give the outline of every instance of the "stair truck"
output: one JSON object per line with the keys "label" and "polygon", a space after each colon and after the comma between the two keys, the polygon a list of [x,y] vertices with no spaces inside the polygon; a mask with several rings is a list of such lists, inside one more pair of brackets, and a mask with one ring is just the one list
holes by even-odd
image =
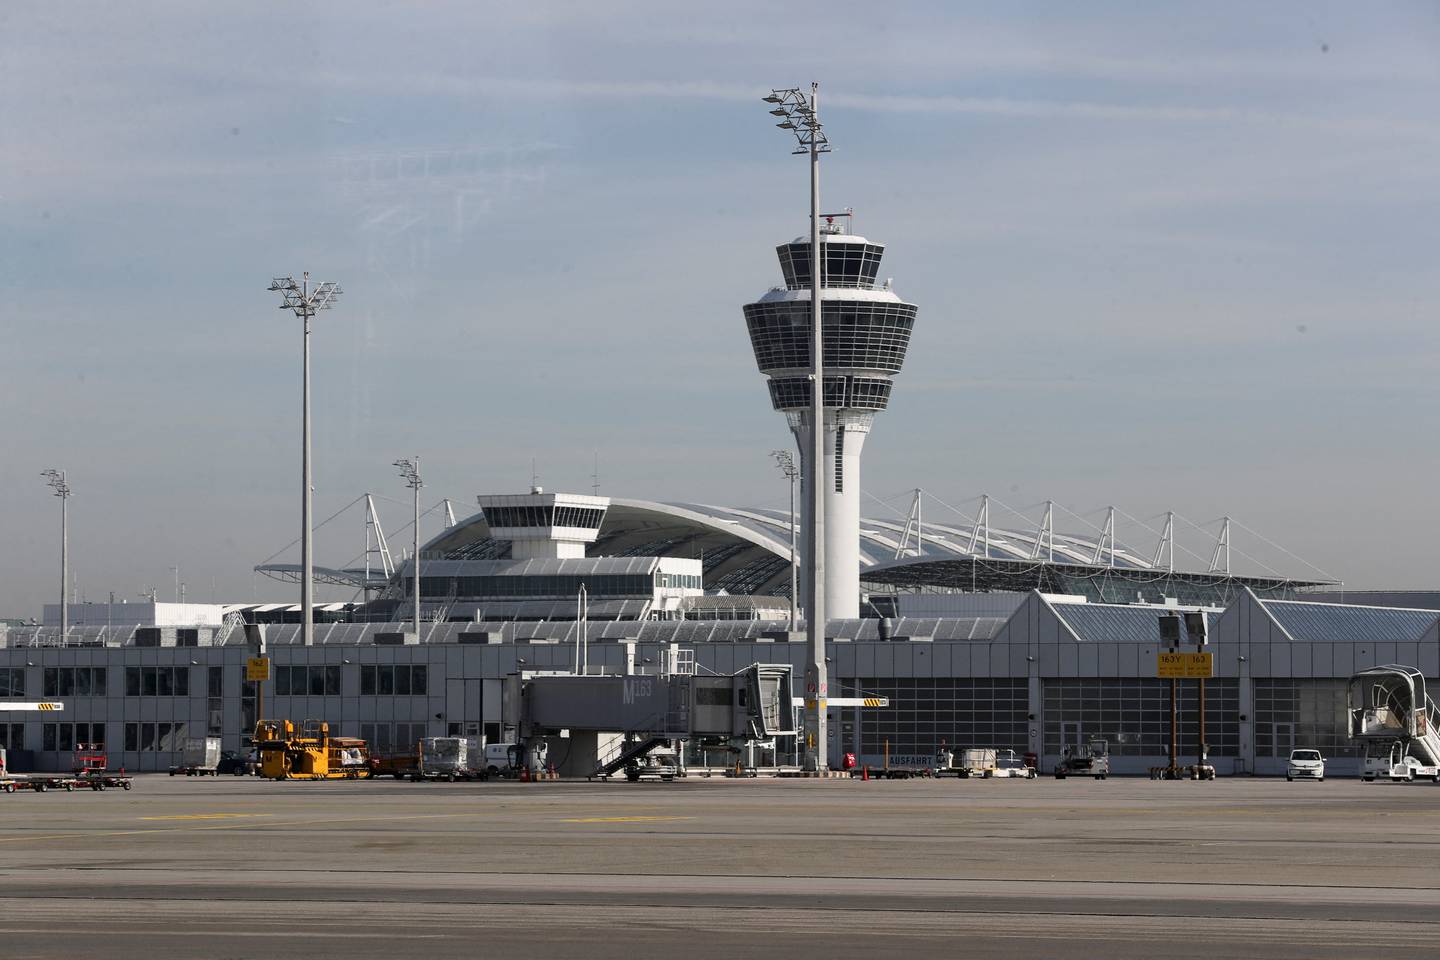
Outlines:
{"label": "stair truck", "polygon": [[1423,673],[1417,667],[1391,664],[1362,670],[1351,677],[1347,690],[1348,733],[1351,739],[1360,742],[1364,749],[1360,775],[1366,782],[1381,779],[1412,781],[1420,777],[1440,781],[1440,710],[1428,695]]}
{"label": "stair truck", "polygon": [[332,736],[327,721],[308,720],[298,729],[290,720],[262,720],[257,724],[253,741],[259,757],[260,777],[278,780],[295,779],[308,780],[369,778],[372,774],[366,740]]}

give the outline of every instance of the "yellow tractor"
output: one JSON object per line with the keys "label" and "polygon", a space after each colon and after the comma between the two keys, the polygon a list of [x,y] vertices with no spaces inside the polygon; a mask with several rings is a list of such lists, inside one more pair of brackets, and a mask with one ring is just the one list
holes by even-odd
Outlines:
{"label": "yellow tractor", "polygon": [[260,776],[277,780],[291,779],[308,780],[369,778],[372,774],[366,741],[360,739],[330,736],[328,722],[307,720],[298,732],[294,723],[287,720],[262,720],[256,726],[254,744],[258,754]]}

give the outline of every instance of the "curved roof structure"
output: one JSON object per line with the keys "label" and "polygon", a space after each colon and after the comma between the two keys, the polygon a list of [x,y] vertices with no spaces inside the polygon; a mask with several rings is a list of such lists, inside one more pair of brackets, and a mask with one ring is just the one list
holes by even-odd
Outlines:
{"label": "curved roof structure", "polygon": [[[1057,532],[1042,539],[1038,531],[996,527],[981,530],[927,522],[920,543],[903,519],[864,518],[860,526],[861,579],[880,589],[946,588],[988,590],[1042,590],[1132,601],[1141,593],[1184,597],[1200,592],[1214,593],[1216,585],[1249,586],[1262,595],[1284,596],[1298,587],[1320,583],[1283,578],[1235,577],[1215,572],[1174,573],[1125,546]],[[682,556],[702,559],[706,592],[789,596],[789,512],[779,510],[612,498],[597,540],[588,552],[593,556]],[[422,556],[455,560],[503,559],[508,556],[509,542],[492,539],[483,513],[476,513],[422,546]]]}

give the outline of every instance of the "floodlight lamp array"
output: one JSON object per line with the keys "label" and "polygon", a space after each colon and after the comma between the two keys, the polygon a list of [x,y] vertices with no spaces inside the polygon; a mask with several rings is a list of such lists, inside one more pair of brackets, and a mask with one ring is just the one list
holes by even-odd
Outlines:
{"label": "floodlight lamp array", "polygon": [[769,111],[772,116],[783,118],[775,125],[779,128],[792,131],[797,139],[798,147],[793,153],[800,154],[831,152],[829,143],[809,97],[799,88],[773,90],[771,94],[761,99],[775,108]]}
{"label": "floodlight lamp array", "polygon": [[54,495],[63,499],[71,496],[71,490],[63,470],[47,469],[40,474],[46,478],[47,484],[55,491]]}
{"label": "floodlight lamp array", "polygon": [[338,283],[331,281],[322,282],[310,287],[308,283],[308,273],[304,274],[306,283],[303,287],[291,277],[273,278],[268,291],[280,293],[282,298],[281,309],[289,309],[299,316],[313,315],[318,310],[330,309],[342,291]]}
{"label": "floodlight lamp array", "polygon": [[393,465],[400,470],[400,476],[407,481],[407,486],[418,490],[424,486],[420,476],[418,465],[418,457],[415,461],[408,458],[403,458],[394,461]]}

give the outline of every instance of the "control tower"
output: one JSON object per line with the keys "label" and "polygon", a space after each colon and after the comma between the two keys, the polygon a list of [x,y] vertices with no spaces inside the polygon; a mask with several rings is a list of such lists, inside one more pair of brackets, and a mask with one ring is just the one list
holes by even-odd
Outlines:
{"label": "control tower", "polygon": [[[859,617],[859,550],[860,454],[876,412],[887,408],[894,377],[903,365],[918,307],[892,293],[889,282],[875,282],[885,247],[853,234],[828,217],[819,237],[824,252],[821,279],[825,450],[822,479],[825,498],[824,586],[828,618]],[[810,450],[810,240],[805,236],[776,247],[785,283],[743,308],[757,364],[767,379],[774,409],[784,412],[801,450]]]}

